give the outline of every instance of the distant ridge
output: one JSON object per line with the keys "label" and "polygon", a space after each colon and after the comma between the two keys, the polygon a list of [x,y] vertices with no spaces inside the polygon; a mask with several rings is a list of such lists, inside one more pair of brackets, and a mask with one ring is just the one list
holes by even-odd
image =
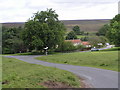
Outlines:
{"label": "distant ridge", "polygon": [[96,32],[104,25],[109,23],[110,21],[110,19],[94,19],[90,20],[88,19],[86,20],[64,20],[62,21],[65,25],[66,26],[68,31],[71,31],[74,26],[77,25],[80,27],[81,31],[90,32]]}
{"label": "distant ridge", "polygon": [[[77,25],[79,26],[82,31],[91,32],[96,32],[104,25],[109,23],[110,21],[110,19],[87,19],[85,20],[61,20],[61,22],[63,22],[66,27],[68,31],[71,31],[74,26]],[[9,27],[7,28],[14,27],[21,27],[19,26],[24,27],[25,22],[7,22],[5,23],[0,23],[5,27]]]}

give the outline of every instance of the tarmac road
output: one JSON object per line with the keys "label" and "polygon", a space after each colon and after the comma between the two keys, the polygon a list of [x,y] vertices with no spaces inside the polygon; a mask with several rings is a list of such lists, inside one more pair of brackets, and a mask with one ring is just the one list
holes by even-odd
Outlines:
{"label": "tarmac road", "polygon": [[98,49],[100,50],[108,49],[114,47],[114,45],[109,45],[103,48]]}
{"label": "tarmac road", "polygon": [[15,58],[29,63],[42,65],[45,66],[55,67],[61,69],[69,71],[77,75],[83,79],[84,79],[84,81],[85,83],[93,88],[118,88],[118,72],[114,71],[101,69],[95,68],[90,67],[78,66],[63,64],[58,64],[46,62],[34,59],[36,57],[41,56],[39,55],[31,55],[27,56],[5,56],[8,57]]}

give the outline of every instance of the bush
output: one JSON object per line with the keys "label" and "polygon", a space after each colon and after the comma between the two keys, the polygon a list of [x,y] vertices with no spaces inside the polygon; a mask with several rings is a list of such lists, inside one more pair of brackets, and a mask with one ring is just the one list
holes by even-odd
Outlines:
{"label": "bush", "polygon": [[68,33],[66,37],[66,40],[77,39],[76,33],[73,31],[72,31]]}
{"label": "bush", "polygon": [[77,47],[76,45],[77,50],[83,50],[85,47],[86,49],[86,47],[82,45],[78,45]]}
{"label": "bush", "polygon": [[88,41],[88,38],[90,37],[82,37],[81,40],[84,41]]}
{"label": "bush", "polygon": [[70,42],[63,42],[55,51],[61,52],[72,51],[76,50],[78,48],[75,46]]}
{"label": "bush", "polygon": [[14,52],[11,52],[10,48],[3,48],[2,50],[2,54],[9,54]]}

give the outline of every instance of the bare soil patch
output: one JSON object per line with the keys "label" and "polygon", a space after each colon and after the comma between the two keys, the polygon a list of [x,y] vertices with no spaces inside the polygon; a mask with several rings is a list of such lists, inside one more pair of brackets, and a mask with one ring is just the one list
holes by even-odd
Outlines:
{"label": "bare soil patch", "polygon": [[78,77],[80,80],[81,87],[79,88],[93,88],[93,86],[92,85],[87,83],[86,80],[80,77]]}
{"label": "bare soil patch", "polygon": [[[48,88],[75,88],[67,84],[62,82],[50,81],[45,81],[45,82],[38,84],[41,85],[42,85]],[[81,88],[93,88],[93,86],[89,84],[85,81],[85,79],[79,77],[81,85],[80,89]]]}
{"label": "bare soil patch", "polygon": [[71,86],[61,82],[50,81],[46,81],[40,84],[41,85],[42,85],[48,88],[73,88]]}
{"label": "bare soil patch", "polygon": [[9,84],[9,81],[5,80],[7,81],[3,81],[2,84]]}

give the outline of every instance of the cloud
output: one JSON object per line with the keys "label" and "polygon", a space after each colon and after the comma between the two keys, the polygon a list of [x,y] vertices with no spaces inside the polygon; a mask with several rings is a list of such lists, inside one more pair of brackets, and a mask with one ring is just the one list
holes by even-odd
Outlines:
{"label": "cloud", "polygon": [[34,14],[32,13],[36,13],[38,11],[46,10],[48,8],[54,8],[52,9],[57,11],[55,12],[59,15],[59,19],[63,20],[82,19],[110,19],[114,17],[118,12],[118,8],[117,4],[119,0],[99,0],[101,1],[93,0],[19,0],[19,3],[18,0],[1,0],[0,7],[0,12],[1,10],[0,17],[0,22],[24,22]]}
{"label": "cloud", "polygon": [[20,0],[19,2],[16,0],[1,0],[0,5],[0,10],[10,10],[14,9],[18,8],[16,9],[24,7],[25,3],[25,1],[24,0]]}
{"label": "cloud", "polygon": [[[66,12],[62,11],[65,10],[65,9],[58,10],[59,12],[57,13],[61,16],[58,18],[63,19],[64,18],[68,20],[71,19],[111,19],[118,13],[117,8],[117,3],[113,3],[101,4],[96,4],[98,5],[94,4],[88,3],[85,5],[79,6],[67,8],[66,7]],[[63,14],[64,12],[64,16],[62,16]]]}

